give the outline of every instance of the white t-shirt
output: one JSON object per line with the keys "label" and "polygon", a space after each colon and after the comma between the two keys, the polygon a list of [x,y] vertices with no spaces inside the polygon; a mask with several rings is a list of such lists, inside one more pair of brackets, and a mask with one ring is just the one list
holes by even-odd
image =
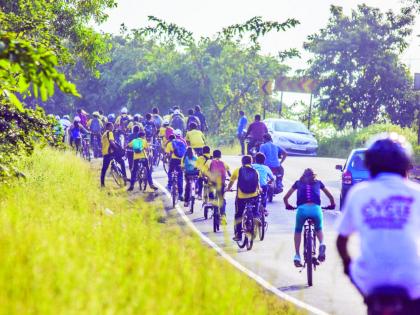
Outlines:
{"label": "white t-shirt", "polygon": [[419,252],[420,230],[420,185],[410,181],[398,175],[386,173],[378,175],[375,179],[358,184],[349,191],[343,210],[343,214],[338,226],[339,235],[348,236],[356,232],[360,234],[361,253],[360,257],[353,261],[350,267],[350,273],[353,280],[366,296],[377,286],[389,285],[405,287],[412,298],[420,298],[420,256]]}

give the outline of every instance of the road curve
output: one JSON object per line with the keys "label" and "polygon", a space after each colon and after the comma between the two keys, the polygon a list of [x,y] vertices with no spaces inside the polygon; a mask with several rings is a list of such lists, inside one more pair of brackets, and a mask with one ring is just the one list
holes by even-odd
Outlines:
{"label": "road curve", "polygon": [[[211,220],[204,220],[201,202],[197,203],[193,214],[186,213],[198,230],[210,239],[241,264],[266,280],[280,290],[291,296],[330,314],[350,315],[367,313],[362,299],[342,272],[342,267],[335,249],[335,239],[337,235],[334,229],[334,224],[340,213],[337,211],[324,213],[324,227],[327,250],[327,259],[316,271],[314,275],[314,284],[311,288],[306,286],[306,272],[294,267],[292,260],[294,254],[293,233],[295,213],[285,210],[282,200],[283,194],[276,196],[273,203],[268,206],[269,215],[267,220],[269,224],[266,239],[262,242],[256,241],[251,251],[240,250],[233,241],[234,193],[226,194],[228,224],[219,233],[213,233]],[[289,157],[284,164],[285,171],[284,184],[286,190],[298,179],[305,168],[311,167],[333,194],[338,205],[340,181],[340,173],[335,170],[335,165],[343,162],[343,160],[326,158],[308,157]],[[240,165],[240,156],[228,156],[223,158],[233,170]],[[154,177],[162,186],[167,184],[166,175],[160,168],[154,172]],[[321,202],[327,206],[328,200],[323,198]],[[352,241],[353,249],[358,239]]]}

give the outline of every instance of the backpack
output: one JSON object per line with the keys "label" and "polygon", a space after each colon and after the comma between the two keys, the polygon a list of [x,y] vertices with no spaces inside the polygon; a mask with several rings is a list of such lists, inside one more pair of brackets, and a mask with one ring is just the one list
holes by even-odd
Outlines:
{"label": "backpack", "polygon": [[166,128],[165,132],[165,136],[166,140],[169,140],[169,137],[174,134],[174,129],[170,127]]}
{"label": "backpack", "polygon": [[144,147],[143,140],[139,138],[137,138],[133,140],[133,149],[134,153],[141,153],[143,151]]}
{"label": "backpack", "polygon": [[172,145],[174,150],[174,153],[176,157],[181,158],[185,155],[187,148],[184,142],[175,139],[175,140],[172,141]]}
{"label": "backpack", "polygon": [[81,135],[80,128],[77,128],[73,126],[71,129],[71,138],[73,139],[77,139],[81,137]]}
{"label": "backpack", "polygon": [[155,128],[155,126],[153,122],[147,121],[146,123],[145,121],[144,127],[145,133],[147,138],[152,138],[154,134]]}
{"label": "backpack", "polygon": [[246,194],[250,194],[255,192],[257,189],[259,181],[257,172],[254,168],[250,167],[248,167],[242,166],[239,171],[238,182],[238,186],[241,191]]}
{"label": "backpack", "polygon": [[180,115],[174,115],[172,118],[171,123],[171,127],[174,129],[178,129],[182,131],[184,131],[185,128],[183,119],[182,118]]}
{"label": "backpack", "polygon": [[210,162],[210,166],[209,169],[211,174],[214,174],[214,178],[221,178],[223,184],[226,178],[227,172],[225,165],[221,160],[213,160]]}
{"label": "backpack", "polygon": [[102,130],[101,124],[98,118],[93,118],[91,122],[90,127],[91,132],[97,134],[101,133],[101,128]]}
{"label": "backpack", "polygon": [[188,129],[191,123],[195,123],[197,125],[197,129],[201,130],[200,126],[201,124],[199,118],[196,116],[189,116],[188,120],[187,121],[187,127]]}
{"label": "backpack", "polygon": [[196,168],[196,163],[197,159],[191,159],[186,156],[184,158],[184,163],[185,171],[188,173],[193,173]]}

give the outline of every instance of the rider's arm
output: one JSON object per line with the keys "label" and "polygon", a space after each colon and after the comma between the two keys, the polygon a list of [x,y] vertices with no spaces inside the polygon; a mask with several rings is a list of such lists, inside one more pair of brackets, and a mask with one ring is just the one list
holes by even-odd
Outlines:
{"label": "rider's arm", "polygon": [[245,138],[248,137],[252,130],[253,124],[251,123],[248,128],[245,135]]}
{"label": "rider's arm", "polygon": [[289,190],[285,195],[283,199],[285,204],[286,208],[289,207],[291,207],[288,201],[290,197],[296,190],[297,189],[292,186]]}
{"label": "rider's arm", "polygon": [[232,174],[230,178],[230,181],[227,188],[227,191],[231,190],[235,182],[239,175],[239,169],[240,168],[236,169],[235,170]]}
{"label": "rider's arm", "polygon": [[325,187],[323,187],[322,190],[329,199],[330,203],[331,208],[332,207],[335,207],[335,203],[334,198],[327,188]]}
{"label": "rider's arm", "polygon": [[337,239],[336,242],[337,249],[340,256],[342,260],[344,269],[344,273],[349,276],[349,269],[351,261],[351,258],[348,252],[347,248],[348,240],[349,238],[340,234]]}

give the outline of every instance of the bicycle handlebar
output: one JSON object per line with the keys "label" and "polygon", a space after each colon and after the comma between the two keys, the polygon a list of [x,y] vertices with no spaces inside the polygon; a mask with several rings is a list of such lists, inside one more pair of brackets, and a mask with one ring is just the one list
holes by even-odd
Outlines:
{"label": "bicycle handlebar", "polygon": [[[335,204],[334,206],[330,205],[328,206],[324,206],[320,208],[323,210],[334,210],[335,208]],[[298,207],[291,206],[290,207],[286,207],[286,210],[296,210],[297,208]]]}

